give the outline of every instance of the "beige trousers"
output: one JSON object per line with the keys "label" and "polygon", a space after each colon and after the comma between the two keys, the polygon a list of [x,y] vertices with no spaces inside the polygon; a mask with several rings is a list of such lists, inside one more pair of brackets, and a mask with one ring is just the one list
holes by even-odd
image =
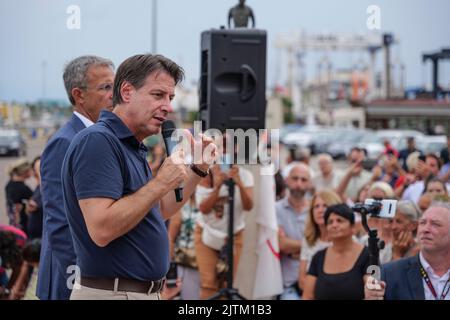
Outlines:
{"label": "beige trousers", "polygon": [[75,284],[70,297],[70,300],[161,300],[161,293],[156,293],[148,294],[131,292],[119,291],[115,292],[113,291],[97,289],[79,285],[80,284]]}
{"label": "beige trousers", "polygon": [[[216,270],[216,266],[219,259],[219,251],[213,249],[207,246],[201,241],[202,229],[199,225],[196,225],[194,236],[196,255],[200,277],[200,299],[207,299],[219,291],[220,285]],[[233,262],[233,279],[236,274],[237,266],[238,266],[243,244],[243,230],[234,235]]]}

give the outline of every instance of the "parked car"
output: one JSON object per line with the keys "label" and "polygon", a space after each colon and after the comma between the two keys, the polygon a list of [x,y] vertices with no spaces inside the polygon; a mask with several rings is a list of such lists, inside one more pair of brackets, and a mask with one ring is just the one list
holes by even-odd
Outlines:
{"label": "parked car", "polygon": [[357,147],[361,140],[368,134],[365,130],[357,129],[349,129],[339,134],[339,139],[334,142],[328,148],[327,152],[335,159],[341,159],[347,157],[353,147]]}
{"label": "parked car", "polygon": [[348,133],[351,128],[343,127],[328,127],[326,128],[328,129],[316,137],[315,142],[315,147],[316,153],[328,153],[328,150],[334,143],[339,142],[342,137]]}
{"label": "parked car", "polygon": [[280,130],[280,142],[284,144],[285,144],[285,139],[287,135],[293,132],[295,132],[299,130],[304,126],[300,124],[286,124],[288,125],[284,125]]}
{"label": "parked car", "polygon": [[26,151],[27,149],[26,144],[21,134],[18,130],[8,129],[0,130],[0,155],[24,156],[26,155]]}
{"label": "parked car", "polygon": [[439,158],[440,154],[440,151],[445,148],[447,147],[447,137],[444,135],[441,135],[437,136],[423,136],[417,139],[417,145],[418,149],[422,151],[425,154],[432,153],[438,156]]}
{"label": "parked car", "polygon": [[364,148],[367,152],[367,157],[371,159],[377,159],[383,152],[385,148],[384,143],[385,140],[388,140],[395,149],[399,151],[407,147],[407,137],[414,137],[416,141],[425,135],[419,131],[411,130],[378,130],[372,135],[368,135],[363,138],[359,143],[358,147]]}
{"label": "parked car", "polygon": [[286,135],[283,142],[288,148],[293,149],[309,149],[312,154],[316,154],[316,144],[322,137],[330,132],[330,128],[319,126],[305,126],[300,129],[290,133]]}

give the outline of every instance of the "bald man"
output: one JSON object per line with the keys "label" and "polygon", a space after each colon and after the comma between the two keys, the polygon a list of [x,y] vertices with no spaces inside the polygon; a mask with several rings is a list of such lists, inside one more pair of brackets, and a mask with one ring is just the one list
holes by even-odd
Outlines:
{"label": "bald man", "polygon": [[300,289],[297,287],[298,279],[299,259],[301,247],[301,239],[303,238],[309,202],[305,199],[305,195],[310,188],[311,184],[310,168],[306,165],[301,163],[292,166],[286,178],[286,184],[289,191],[288,196],[276,203],[276,210],[279,229],[279,241],[281,256],[281,263],[284,291],[280,298],[283,300],[292,300],[299,299],[301,295]]}
{"label": "bald man", "polygon": [[334,169],[332,157],[328,154],[320,154],[318,157],[319,174],[318,172],[312,179],[312,182],[316,190],[317,191],[327,189],[333,189],[337,188],[343,175],[339,173]]}

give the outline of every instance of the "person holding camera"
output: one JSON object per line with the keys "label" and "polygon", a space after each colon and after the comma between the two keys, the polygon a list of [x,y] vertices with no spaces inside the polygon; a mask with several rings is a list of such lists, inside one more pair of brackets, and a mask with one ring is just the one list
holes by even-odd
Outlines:
{"label": "person holding camera", "polygon": [[404,258],[381,266],[381,281],[371,276],[367,278],[364,291],[365,299],[374,300],[450,300],[450,208],[449,203],[438,202],[434,202],[423,214],[418,223],[418,242],[420,249],[419,254],[412,257]]}
{"label": "person holding camera", "polygon": [[[377,216],[372,216],[372,215],[368,217],[368,224],[370,228],[379,230],[378,233],[379,238],[383,241],[385,245],[383,249],[380,250],[380,263],[386,263],[391,261],[392,255],[393,229],[393,219],[384,219]],[[380,201],[384,199],[395,199],[394,191],[390,185],[386,182],[380,181],[371,184],[368,190],[368,199],[374,199]],[[367,247],[369,236],[364,229],[364,235],[360,237],[359,242]]]}
{"label": "person holding camera", "polygon": [[196,201],[201,214],[198,218],[194,236],[195,242],[195,247],[200,278],[200,299],[205,299],[218,292],[220,285],[218,265],[221,254],[226,245],[229,216],[229,202],[228,188],[225,183],[227,179],[231,179],[235,182],[234,205],[234,225],[233,270],[236,274],[243,243],[243,231],[245,227],[244,212],[249,211],[253,208],[253,190],[254,182],[252,174],[247,170],[235,164],[228,168],[225,164],[224,166],[216,165],[211,168],[211,172],[209,176],[204,178],[197,187],[196,196]]}
{"label": "person holding camera", "polygon": [[364,285],[366,278],[367,269],[369,265],[369,252],[367,248],[355,241],[353,237],[354,233],[355,217],[353,211],[345,204],[338,204],[328,207],[325,212],[324,217],[328,237],[332,244],[327,248],[316,253],[312,259],[311,263],[305,283],[305,289],[303,293],[303,299],[308,300],[334,300],[338,299],[351,300],[358,300],[364,298]]}

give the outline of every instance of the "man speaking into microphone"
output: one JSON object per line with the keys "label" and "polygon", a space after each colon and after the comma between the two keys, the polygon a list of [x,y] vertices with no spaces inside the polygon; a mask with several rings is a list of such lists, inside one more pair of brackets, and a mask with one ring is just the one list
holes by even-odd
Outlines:
{"label": "man speaking into microphone", "polygon": [[[171,101],[174,97],[175,86],[181,81],[184,75],[183,70],[174,62],[162,56],[149,54],[130,57],[119,66],[114,83],[113,102],[114,112],[102,111],[98,122],[75,137],[66,154],[62,169],[64,203],[70,228],[72,232],[80,275],[71,295],[71,299],[116,299],[120,300],[139,299],[154,300],[159,299],[165,276],[169,268],[169,252],[168,237],[164,221],[177,212],[190,197],[200,179],[208,174],[209,166],[215,156],[216,148],[211,139],[202,136],[199,142],[188,136],[195,148],[205,150],[201,163],[186,167],[181,160],[184,156],[183,151],[177,150],[165,160],[154,178],[146,160],[147,150],[141,141],[148,136],[158,134],[168,114],[172,112]],[[183,201],[176,201],[174,191],[182,184]]]}

